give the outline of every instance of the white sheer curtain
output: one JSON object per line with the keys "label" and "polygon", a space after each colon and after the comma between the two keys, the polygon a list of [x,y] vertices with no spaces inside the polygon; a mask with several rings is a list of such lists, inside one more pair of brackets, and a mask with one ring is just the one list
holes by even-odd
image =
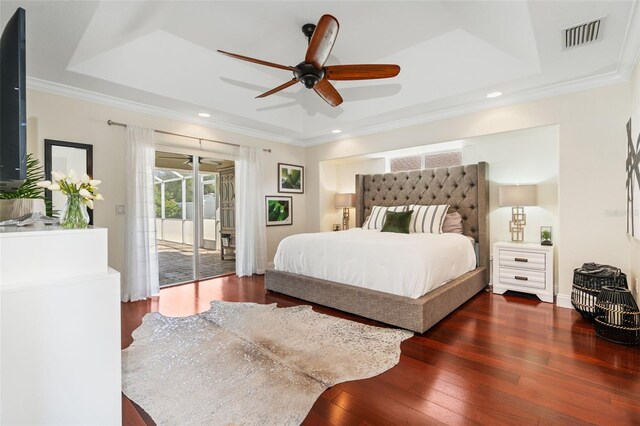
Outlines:
{"label": "white sheer curtain", "polygon": [[263,274],[266,266],[266,241],[265,200],[263,186],[263,150],[259,148],[240,146],[240,160],[236,163],[235,172],[235,213],[236,235],[236,275],[245,276],[255,274]]}
{"label": "white sheer curtain", "polygon": [[156,240],[155,220],[154,187],[155,149],[154,130],[132,126],[127,126],[125,136],[125,177],[126,181],[125,252],[125,270],[123,276],[123,284],[121,290],[121,298],[122,302],[142,300],[159,292],[158,260]]}

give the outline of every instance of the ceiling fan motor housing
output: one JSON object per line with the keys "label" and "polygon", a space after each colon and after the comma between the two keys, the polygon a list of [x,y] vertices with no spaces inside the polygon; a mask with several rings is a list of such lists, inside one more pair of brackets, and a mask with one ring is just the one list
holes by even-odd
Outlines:
{"label": "ceiling fan motor housing", "polygon": [[293,73],[296,79],[303,83],[306,88],[311,89],[321,80],[324,78],[325,74],[324,68],[320,69],[317,69],[312,65],[306,62],[302,62],[295,67],[297,68]]}

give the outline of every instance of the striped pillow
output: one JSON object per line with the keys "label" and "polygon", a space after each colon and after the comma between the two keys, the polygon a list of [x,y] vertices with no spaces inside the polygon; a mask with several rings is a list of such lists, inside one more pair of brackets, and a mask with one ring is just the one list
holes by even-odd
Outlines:
{"label": "striped pillow", "polygon": [[385,222],[386,216],[386,211],[399,212],[403,212],[408,208],[405,206],[395,206],[391,207],[377,206],[373,206],[371,213],[366,220],[361,229],[374,230],[381,230]]}
{"label": "striped pillow", "polygon": [[411,233],[442,233],[442,227],[444,219],[449,207],[448,205],[410,205],[409,209],[414,211],[409,228]]}

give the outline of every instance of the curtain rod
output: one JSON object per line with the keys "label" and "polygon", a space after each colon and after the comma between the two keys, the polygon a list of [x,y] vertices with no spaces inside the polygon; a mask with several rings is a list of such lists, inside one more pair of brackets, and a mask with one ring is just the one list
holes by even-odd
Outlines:
{"label": "curtain rod", "polygon": [[[240,147],[241,145],[233,143],[226,142],[204,138],[201,138],[187,135],[154,129],[154,132],[158,133],[186,138],[192,139],[200,141],[204,141],[222,144],[231,146]],[[116,126],[127,127],[127,124],[113,121],[108,119],[107,124],[110,126],[114,125]],[[273,151],[270,149],[263,148],[263,151],[271,153]]]}

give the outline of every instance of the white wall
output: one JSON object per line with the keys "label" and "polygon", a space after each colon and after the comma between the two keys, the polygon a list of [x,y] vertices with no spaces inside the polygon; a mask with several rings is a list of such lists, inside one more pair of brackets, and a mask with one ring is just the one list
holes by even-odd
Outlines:
{"label": "white wall", "polygon": [[588,261],[618,265],[625,272],[629,270],[629,245],[626,235],[625,216],[610,212],[625,211],[625,183],[626,137],[625,124],[628,118],[631,99],[629,84],[624,83],[480,112],[365,136],[353,138],[308,148],[306,158],[307,184],[307,218],[309,231],[319,230],[324,223],[321,219],[320,164],[326,160],[370,154],[390,150],[531,128],[558,125],[558,220],[554,235],[558,252],[558,285],[560,297],[559,304],[569,305],[573,269]]}
{"label": "white wall", "polygon": [[463,164],[473,164],[483,160],[489,164],[490,220],[490,232],[491,244],[500,241],[508,241],[512,238],[507,226],[511,216],[511,207],[499,207],[498,192],[500,185],[517,184],[537,184],[538,206],[524,208],[528,218],[524,237],[526,242],[540,242],[540,226],[553,226],[553,231],[557,231],[558,199],[558,131],[557,126],[544,127],[496,134],[464,140],[462,150]]}
{"label": "white wall", "polygon": [[[332,224],[342,224],[342,210],[334,208],[333,197],[336,193],[355,193],[355,174],[365,174],[384,173],[386,162],[384,158],[354,158],[328,161],[322,162],[320,166],[322,173],[321,186],[320,184],[319,191],[322,202],[319,207],[321,210],[321,231],[327,231],[332,230]],[[355,209],[350,209],[350,228],[355,227]]]}
{"label": "white wall", "polygon": [[336,164],[336,174],[337,184],[336,190],[340,193],[355,193],[355,174],[366,174],[385,173],[386,162],[384,158],[367,158],[365,159],[359,159],[352,161],[338,161]]}
{"label": "white wall", "polygon": [[[124,264],[124,216],[116,216],[114,206],[125,203],[124,154],[124,128],[115,126],[109,126],[105,123],[110,119],[135,125],[245,145],[272,148],[272,154],[265,153],[264,189],[266,195],[277,194],[277,163],[282,162],[299,165],[305,165],[305,153],[303,148],[282,144],[141,113],[38,91],[29,90],[27,102],[28,128],[28,151],[35,153],[43,162],[44,156],[44,138],[91,144],[94,148],[94,176],[103,181],[101,189],[106,201],[96,203],[95,216],[95,225],[109,228],[109,264],[121,272]],[[304,232],[306,228],[305,207],[305,196],[293,194],[293,226],[267,227],[268,259],[273,259],[278,242],[287,235]],[[232,158],[237,155],[237,148],[204,142],[202,149],[209,152],[216,152],[218,158]],[[191,150],[199,148],[193,140],[157,135],[157,142]]]}

